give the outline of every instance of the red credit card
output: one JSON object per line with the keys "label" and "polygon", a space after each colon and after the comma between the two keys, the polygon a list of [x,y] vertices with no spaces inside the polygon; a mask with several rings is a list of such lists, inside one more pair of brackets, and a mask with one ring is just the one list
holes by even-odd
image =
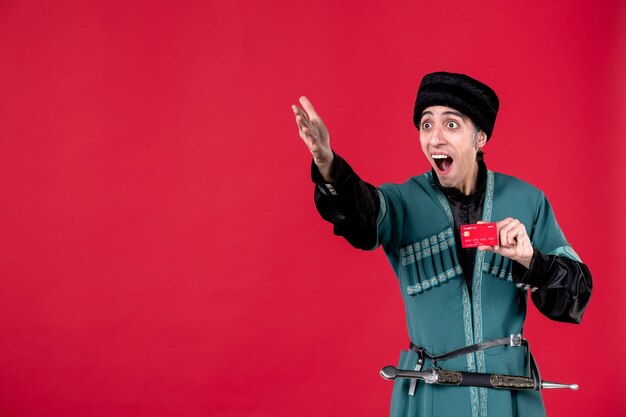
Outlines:
{"label": "red credit card", "polygon": [[483,223],[481,224],[475,224],[461,225],[460,228],[462,248],[472,248],[480,246],[493,246],[498,245],[498,237],[496,223]]}

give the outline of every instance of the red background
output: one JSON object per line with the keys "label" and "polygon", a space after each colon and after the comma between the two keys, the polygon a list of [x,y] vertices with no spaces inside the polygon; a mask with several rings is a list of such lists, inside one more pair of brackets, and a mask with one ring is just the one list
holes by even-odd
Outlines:
{"label": "red background", "polygon": [[624,415],[623,385],[610,383],[616,372],[626,373],[624,254],[624,116],[626,112],[626,3],[622,1],[441,1],[347,2],[239,1],[151,2],[93,1],[4,1],[0,7],[0,416],[252,416],[387,415],[391,384],[378,377],[380,367],[393,363],[408,343],[399,289],[383,253],[354,251],[319,218],[313,206],[308,152],[299,140],[290,107],[302,93],[309,96],[330,128],[332,144],[370,183],[398,182],[427,169],[411,119],[416,88],[423,74],[438,70],[465,72],[490,84],[503,102],[492,140],[485,149],[489,168],[523,178],[545,191],[568,238],[594,274],[595,291],[581,327],[548,321],[531,306],[526,331],[546,379],[580,383],[581,391],[548,391],[543,397],[552,416]]}

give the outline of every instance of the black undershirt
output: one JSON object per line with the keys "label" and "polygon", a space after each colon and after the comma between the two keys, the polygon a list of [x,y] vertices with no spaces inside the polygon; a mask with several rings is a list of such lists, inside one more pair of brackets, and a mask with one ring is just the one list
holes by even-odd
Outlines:
{"label": "black undershirt", "polygon": [[455,188],[448,188],[441,185],[436,174],[433,169],[432,174],[433,178],[438,188],[446,197],[448,201],[453,215],[456,245],[460,263],[467,285],[470,297],[471,299],[472,279],[474,270],[477,248],[462,249],[460,235],[460,226],[466,224],[475,224],[482,219],[487,173],[486,167],[483,161],[478,161],[479,169],[475,192],[469,195],[465,195]]}

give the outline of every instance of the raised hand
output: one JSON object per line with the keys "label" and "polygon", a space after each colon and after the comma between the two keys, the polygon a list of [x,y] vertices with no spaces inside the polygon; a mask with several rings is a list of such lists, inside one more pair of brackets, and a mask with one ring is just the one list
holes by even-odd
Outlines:
{"label": "raised hand", "polygon": [[292,105],[292,108],[298,128],[300,136],[313,156],[314,161],[323,177],[327,180],[331,181],[331,169],[333,158],[333,153],[330,144],[328,130],[311,103],[305,96],[299,98],[299,101],[302,106]]}
{"label": "raised hand", "polygon": [[527,268],[529,268],[534,249],[524,226],[520,221],[509,217],[503,220],[496,222],[496,226],[498,231],[499,245],[493,246],[479,246],[478,250],[484,250],[493,252],[509,258],[518,262]]}

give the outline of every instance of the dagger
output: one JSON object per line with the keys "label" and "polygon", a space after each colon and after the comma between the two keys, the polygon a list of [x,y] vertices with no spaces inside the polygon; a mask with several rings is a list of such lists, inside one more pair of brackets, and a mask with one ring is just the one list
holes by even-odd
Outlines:
{"label": "dagger", "polygon": [[[380,373],[382,377],[388,380],[393,380],[397,378],[404,378],[421,380],[429,384],[434,384],[460,386],[471,386],[500,389],[517,390],[531,390],[535,389],[535,381],[530,377],[496,374],[465,372],[431,368],[423,371],[406,370],[398,369],[393,366],[387,366],[381,369]],[[568,384],[551,382],[541,380],[539,389],[549,389],[564,388],[575,390],[579,388],[577,384]]]}

